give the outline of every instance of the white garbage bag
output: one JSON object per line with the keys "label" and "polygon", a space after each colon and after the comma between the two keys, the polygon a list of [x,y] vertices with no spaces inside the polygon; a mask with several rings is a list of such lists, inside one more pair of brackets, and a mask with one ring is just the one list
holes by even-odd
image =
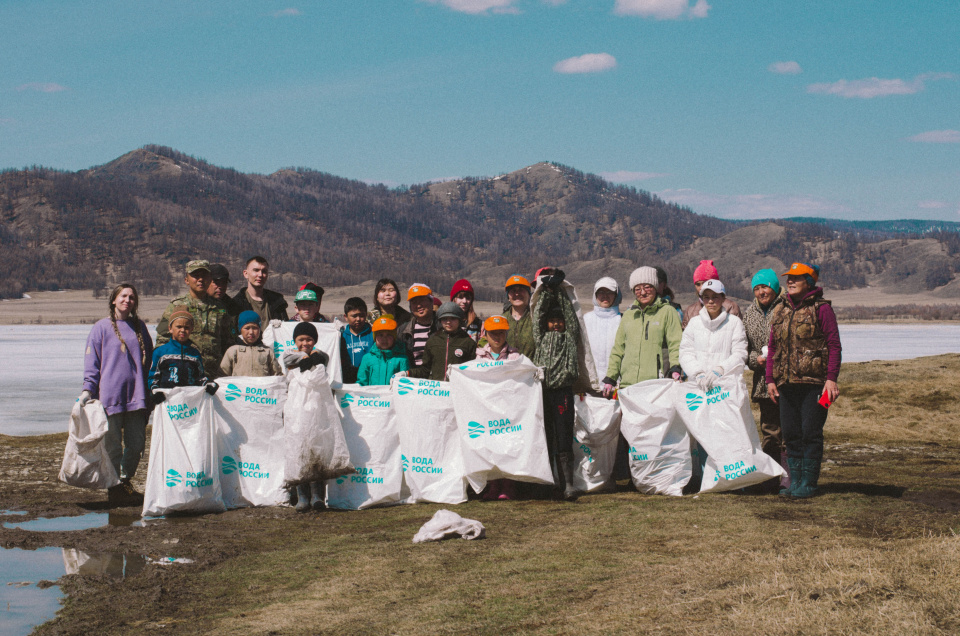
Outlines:
{"label": "white garbage bag", "polygon": [[629,464],[633,483],[640,493],[680,496],[683,488],[690,480],[692,469],[689,434],[675,407],[675,397],[676,383],[670,379],[657,379],[638,383],[619,390],[618,395],[622,410],[621,431],[629,446]]}
{"label": "white garbage bag", "polygon": [[525,357],[512,361],[475,361],[449,368],[452,393],[459,432],[466,476],[471,487],[479,494],[489,480],[504,478],[533,483],[554,484],[548,456],[544,426],[542,392],[538,367]]}
{"label": "white garbage bag", "polygon": [[481,539],[485,537],[485,528],[482,523],[476,520],[466,519],[456,513],[442,508],[436,512],[431,519],[424,524],[413,538],[413,544],[431,541],[439,541],[449,537],[458,536],[467,540]]}
{"label": "white garbage bag", "polygon": [[405,483],[410,487],[412,501],[457,504],[467,501],[463,461],[450,383],[404,377],[393,382],[392,405],[396,418]]}
{"label": "white garbage bag", "polygon": [[585,492],[589,492],[599,489],[610,481],[613,472],[619,438],[621,413],[619,401],[587,395],[581,395],[574,398],[576,420],[574,428],[575,441],[573,450],[574,458],[576,464],[573,477],[575,487]]}
{"label": "white garbage bag", "polygon": [[221,489],[225,506],[229,509],[250,506],[271,506],[286,503],[287,495],[283,487],[285,446],[283,412],[287,397],[287,382],[282,376],[255,377],[232,377],[218,378],[220,389],[215,396],[214,409],[219,435],[219,458]]}
{"label": "white garbage bag", "polygon": [[712,389],[705,394],[694,382],[688,382],[676,385],[675,406],[687,428],[708,454],[703,474],[700,492],[718,492],[741,488],[783,475],[782,467],[762,451],[745,384],[742,375],[742,368],[738,367],[719,379]]}
{"label": "white garbage bag", "polygon": [[82,407],[78,400],[72,408],[68,429],[68,438],[59,475],[59,480],[69,485],[84,488],[98,489],[109,488],[119,484],[119,478],[108,454],[105,444],[105,437],[108,431],[108,419],[101,402],[97,400],[90,400]]}
{"label": "white garbage bag", "polygon": [[177,387],[166,391],[166,400],[154,409],[152,417],[153,426],[142,516],[160,516],[173,512],[219,512],[225,510],[219,478],[217,427],[214,418],[212,403],[214,399],[201,387]]}
{"label": "white garbage bag", "polygon": [[[326,366],[326,377],[329,384],[334,388],[339,388],[342,384],[342,368],[340,354],[340,348],[341,336],[339,323],[311,323],[316,327],[318,334],[318,340],[314,348],[324,352],[329,358]],[[273,348],[275,356],[283,369],[285,375],[289,376],[291,372],[282,366],[282,356],[285,352],[297,349],[293,337],[293,332],[298,322],[294,321],[285,321],[278,327],[267,326],[263,329],[262,338],[264,345]]]}
{"label": "white garbage bag", "polygon": [[403,491],[403,477],[399,439],[395,419],[391,407],[392,392],[390,386],[376,386],[366,387],[350,384],[334,392],[342,413],[343,430],[351,461],[356,470],[355,474],[345,475],[327,482],[327,505],[332,508],[356,510],[377,506],[403,503],[406,495]]}
{"label": "white garbage bag", "polygon": [[319,365],[303,373],[298,369],[290,374],[286,402],[283,409],[284,429],[284,487],[288,489],[300,484],[336,478],[354,472],[343,431],[339,413],[323,366]]}

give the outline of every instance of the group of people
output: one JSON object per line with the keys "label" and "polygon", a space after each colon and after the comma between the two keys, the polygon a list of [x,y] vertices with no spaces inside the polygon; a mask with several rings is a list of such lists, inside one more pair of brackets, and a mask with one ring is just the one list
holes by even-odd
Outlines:
{"label": "group of people", "polygon": [[[517,274],[505,280],[506,301],[501,314],[480,318],[474,308],[474,290],[469,280],[456,280],[445,303],[428,285],[415,283],[405,291],[407,308],[401,306],[401,287],[388,277],[376,282],[370,309],[361,297],[349,298],[334,322],[340,332],[340,356],[344,384],[387,385],[397,374],[446,382],[448,366],[476,359],[513,360],[525,355],[543,370],[544,426],[557,497],[571,500],[580,496],[573,482],[574,394],[587,391],[613,399],[617,389],[655,378],[689,379],[708,392],[719,378],[748,366],[753,372],[752,399],[759,404],[763,451],[785,466],[787,474],[779,493],[790,497],[809,497],[817,493],[827,408],[837,397],[841,350],[835,314],[818,284],[818,266],[794,262],[785,274],[785,290],[773,269],[759,270],[752,279],[754,298],[742,319],[738,304],[727,296],[714,262],[703,260],[692,276],[698,300],[684,309],[677,304],[662,267],[638,267],[629,276],[629,288],[636,300],[621,314],[622,292],[613,277],[600,278],[593,288],[594,311],[578,315],[575,296],[561,269],[545,267],[530,280]],[[117,285],[110,296],[108,317],[95,324],[87,340],[83,390],[78,401],[101,400],[108,417],[107,449],[121,482],[108,492],[111,503],[128,506],[143,500],[130,483],[143,453],[148,412],[165,397],[163,390],[177,386],[201,386],[215,394],[217,377],[282,375],[283,369],[305,371],[329,361],[319,349],[316,323],[332,322],[320,312],[324,288],[309,281],[296,292],[293,317],[282,294],[266,289],[270,264],[261,256],[248,259],[243,272],[246,285],[229,297],[229,272],[224,266],[201,260],[190,261],[185,267],[186,294],[171,301],[158,324],[156,348],[138,312],[138,291],[130,284]],[[273,349],[262,344],[263,327],[292,320],[295,349],[276,359]],[[297,492],[297,510],[322,507],[322,484],[311,484]],[[517,497],[516,483],[503,479],[490,482],[482,496],[490,500]],[[598,382],[587,381],[583,351],[591,352]],[[618,471],[626,465],[626,445],[622,443]],[[702,470],[705,453],[696,453]]]}

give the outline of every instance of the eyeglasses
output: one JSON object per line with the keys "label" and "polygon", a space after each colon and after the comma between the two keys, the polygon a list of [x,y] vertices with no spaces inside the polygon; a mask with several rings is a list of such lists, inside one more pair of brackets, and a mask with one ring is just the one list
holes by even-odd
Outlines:
{"label": "eyeglasses", "polygon": [[654,286],[647,284],[640,284],[635,287],[635,291],[639,291],[641,293],[651,293],[656,291],[656,288]]}

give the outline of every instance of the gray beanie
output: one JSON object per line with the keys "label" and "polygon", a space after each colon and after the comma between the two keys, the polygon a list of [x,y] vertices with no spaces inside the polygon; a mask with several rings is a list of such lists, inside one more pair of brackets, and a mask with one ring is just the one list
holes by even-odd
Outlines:
{"label": "gray beanie", "polygon": [[631,274],[629,280],[630,289],[633,290],[638,284],[648,284],[657,289],[659,284],[656,268],[645,266],[635,269]]}
{"label": "gray beanie", "polygon": [[442,304],[439,308],[436,315],[438,320],[439,320],[445,317],[454,317],[459,319],[462,325],[465,321],[466,317],[462,309],[455,302],[447,301]]}

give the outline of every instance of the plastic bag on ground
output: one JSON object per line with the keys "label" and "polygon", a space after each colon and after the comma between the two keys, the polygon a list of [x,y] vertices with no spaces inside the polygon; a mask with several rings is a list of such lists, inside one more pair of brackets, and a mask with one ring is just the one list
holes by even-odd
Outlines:
{"label": "plastic bag on ground", "polygon": [[405,481],[411,492],[411,500],[450,504],[459,504],[467,500],[463,461],[450,383],[403,377],[393,382],[392,405],[396,418]]}
{"label": "plastic bag on ground", "polygon": [[107,415],[101,403],[97,400],[90,400],[82,407],[78,401],[73,406],[68,427],[68,438],[59,475],[59,480],[69,485],[82,488],[103,489],[118,485],[120,481],[105,446],[105,437],[108,431]]}
{"label": "plastic bag on ground", "polygon": [[658,379],[638,383],[619,390],[618,395],[622,410],[621,431],[629,446],[629,463],[633,482],[638,491],[645,494],[682,495],[682,489],[689,482],[692,472],[689,434],[675,407],[675,397],[676,383],[670,379]]}
{"label": "plastic bag on ground", "polygon": [[284,429],[284,487],[289,488],[303,483],[327,480],[354,472],[341,424],[340,415],[335,403],[332,391],[328,385],[324,366],[317,366],[304,373],[298,370],[290,374],[286,402],[283,409]]}
{"label": "plastic bag on ground", "polygon": [[431,541],[438,541],[456,536],[469,540],[481,539],[485,537],[485,527],[478,520],[464,519],[458,514],[445,509],[437,511],[431,519],[423,525],[413,538],[413,544]]}
{"label": "plastic bag on ground", "polygon": [[541,383],[536,378],[540,369],[526,357],[511,361],[475,361],[449,368],[451,387],[461,444],[466,480],[478,494],[489,480],[504,478],[533,483],[554,484],[549,462],[545,434]]}
{"label": "plastic bag on ground", "polygon": [[613,472],[620,429],[621,411],[618,401],[595,396],[584,395],[574,397],[575,412],[576,416],[574,429],[575,441],[573,450],[574,458],[576,464],[573,477],[575,487],[585,492],[591,492],[608,484]]}
{"label": "plastic bag on ground", "polygon": [[285,447],[283,413],[287,397],[287,382],[282,376],[262,377],[225,377],[217,379],[221,389],[216,395],[213,403],[220,438],[220,477],[223,500],[227,508],[280,505],[287,501],[287,494],[283,488]]}
{"label": "plastic bag on ground", "polygon": [[219,478],[217,426],[215,422],[212,403],[214,399],[201,387],[178,387],[165,391],[167,399],[155,408],[152,415],[153,426],[142,516],[160,516],[173,512],[219,512],[225,510]]}
{"label": "plastic bag on ground", "polygon": [[[342,384],[342,370],[340,354],[340,323],[311,323],[316,327],[318,334],[318,340],[314,348],[324,352],[329,358],[325,367],[328,384],[334,388],[339,388]],[[294,321],[285,321],[278,327],[267,326],[263,329],[262,338],[264,345],[273,348],[274,354],[284,373],[287,377],[291,377],[292,371],[283,367],[282,360],[282,355],[286,352],[297,348],[293,338],[293,332],[298,322]],[[292,372],[299,372],[299,368]]]}
{"label": "plastic bag on ground", "polygon": [[351,462],[356,469],[355,474],[346,475],[327,482],[327,505],[332,508],[356,510],[377,506],[403,503],[407,495],[403,491],[403,477],[400,448],[395,418],[391,408],[392,392],[390,386],[372,386],[347,385],[333,392],[342,412],[343,431]]}
{"label": "plastic bag on ground", "polygon": [[687,428],[708,454],[699,492],[721,492],[753,485],[784,474],[782,467],[762,451],[745,384],[742,375],[742,368],[738,367],[718,380],[712,389],[705,394],[695,383],[689,382],[677,385],[675,393],[675,405]]}

